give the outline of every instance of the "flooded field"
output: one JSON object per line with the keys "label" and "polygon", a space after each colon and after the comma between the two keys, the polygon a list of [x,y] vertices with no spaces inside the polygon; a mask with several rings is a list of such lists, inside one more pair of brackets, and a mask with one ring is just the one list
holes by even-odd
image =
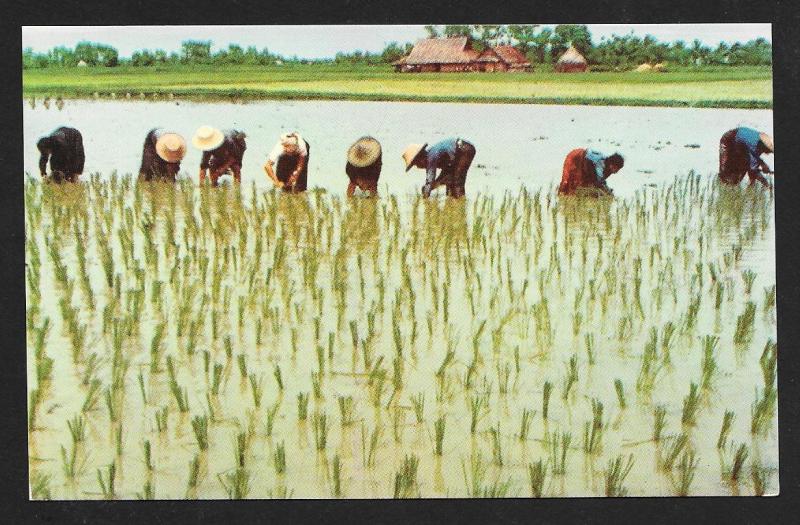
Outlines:
{"label": "flooded field", "polygon": [[[144,137],[152,127],[163,126],[182,134],[188,140],[199,126],[209,124],[222,129],[236,127],[248,135],[242,175],[244,183],[255,181],[260,187],[269,185],[261,166],[280,133],[298,129],[313,147],[309,167],[309,186],[343,193],[348,181],[344,172],[346,149],[361,135],[371,134],[382,143],[384,154],[380,191],[400,194],[419,190],[425,177],[420,169],[405,173],[400,153],[411,142],[433,142],[451,136],[461,136],[474,144],[477,151],[466,185],[467,194],[488,193],[498,195],[507,190],[517,191],[522,184],[533,190],[559,183],[564,156],[575,147],[594,147],[609,154],[618,149],[626,158],[626,167],[608,181],[618,196],[629,196],[646,184],[662,184],[693,170],[707,176],[717,171],[719,137],[727,130],[745,124],[772,134],[772,110],[755,110],[523,105],[307,101],[261,101],[245,103],[196,103],[174,100],[147,101],[129,100],[68,100],[63,103],[23,100],[25,157],[24,170],[38,175],[38,152],[35,146],[39,137],[64,124],[78,128],[83,134],[86,153],[86,177],[92,173],[137,173]],[[181,171],[196,182],[201,153],[190,145]]]}
{"label": "flooded field", "polygon": [[[770,132],[771,113],[717,111],[719,120],[703,119],[705,135],[692,122],[655,109],[469,107],[490,120],[538,115],[527,136],[499,134],[493,122],[461,122],[434,104],[413,120],[390,108],[380,119],[372,104],[348,104],[350,119],[372,114],[374,128],[340,126],[343,116],[330,108],[331,123],[300,121],[298,105],[266,113],[245,157],[245,185],[211,190],[186,181],[178,185],[138,185],[128,177],[93,176],[84,184],[61,187],[25,180],[30,471],[32,498],[245,498],[744,495],[777,493],[778,462],[773,198],[760,188],[721,188],[711,176],[719,133],[748,117]],[[444,136],[464,127],[479,149],[465,201],[423,200],[411,193],[422,183],[384,160],[392,192],[379,199],[344,199],[340,167],[346,144],[365,131],[382,138],[387,159],[407,141]],[[143,104],[68,103],[63,110],[26,110],[26,145],[58,123],[73,123],[85,132],[89,171],[135,170],[142,138],[149,125],[137,111]],[[630,141],[619,147],[632,160],[611,182],[618,199],[557,199],[553,193],[564,152],[587,141],[586,119],[597,122],[596,135]],[[322,188],[297,197],[262,189],[258,165],[280,129],[306,128],[314,152],[310,181]],[[188,136],[199,123],[239,125],[249,132],[260,104],[192,106],[177,128]],[[626,128],[635,119],[662,130],[661,120],[672,123],[661,138]],[[173,103],[161,103],[161,124],[174,123]],[[101,122],[116,118],[120,132],[100,134]],[[35,156],[26,150],[26,168],[35,172]],[[400,125],[409,130],[398,137],[388,132]],[[570,110],[579,123],[570,136]],[[184,165],[193,166],[200,156],[192,152]]]}

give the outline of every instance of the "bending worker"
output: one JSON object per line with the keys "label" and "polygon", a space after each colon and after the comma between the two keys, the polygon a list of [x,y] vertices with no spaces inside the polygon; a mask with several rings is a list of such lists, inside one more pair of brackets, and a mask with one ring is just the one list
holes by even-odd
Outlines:
{"label": "bending worker", "polygon": [[241,183],[241,175],[242,160],[246,147],[246,136],[243,132],[236,130],[227,130],[223,132],[210,126],[201,126],[196,132],[192,139],[193,145],[203,151],[200,167],[199,176],[200,185],[204,183],[207,173],[210,177],[212,186],[217,186],[219,177],[227,173],[232,173],[235,182]]}
{"label": "bending worker", "polygon": [[559,195],[566,195],[575,194],[578,189],[587,189],[591,191],[609,195],[613,194],[613,190],[607,185],[606,181],[610,175],[618,172],[624,165],[624,158],[618,152],[608,156],[594,150],[578,148],[573,150],[566,156],[563,167],[562,178],[558,191]]}
{"label": "bending worker", "polygon": [[371,196],[377,196],[377,187],[382,165],[382,152],[380,143],[372,137],[364,136],[357,140],[349,149],[347,153],[347,162],[345,170],[350,180],[347,190],[347,196],[352,197],[357,187]]}
{"label": "bending worker", "polygon": [[[427,170],[426,182],[422,189],[423,197],[429,197],[432,190],[442,185],[446,185],[446,195],[453,197],[464,197],[466,176],[476,152],[472,144],[459,138],[448,138],[427,148],[427,144],[412,144],[408,146],[402,155],[406,165],[407,173],[412,166]],[[441,169],[440,176],[436,177],[436,169]]]}
{"label": "bending worker", "polygon": [[186,152],[186,143],[182,136],[176,133],[165,131],[159,128],[155,128],[148,133],[144,141],[141,164],[139,172],[140,180],[145,181],[162,180],[174,182],[180,169],[180,164]]}
{"label": "bending worker", "polygon": [[263,167],[266,174],[276,187],[292,193],[305,191],[307,186],[308,165],[310,152],[310,144],[297,132],[282,134],[279,140],[269,154],[266,162]]}
{"label": "bending worker", "polygon": [[720,138],[719,157],[719,176],[722,183],[739,184],[747,173],[751,184],[757,181],[763,185],[769,187],[769,182],[762,173],[772,173],[771,168],[759,157],[765,153],[774,153],[774,145],[771,137],[767,134],[748,127],[738,127],[727,132]]}
{"label": "bending worker", "polygon": [[39,139],[36,146],[40,152],[39,168],[42,178],[47,178],[47,163],[50,162],[50,178],[55,182],[77,182],[78,176],[83,172],[85,157],[81,133],[76,129],[69,127],[59,127],[50,134]]}

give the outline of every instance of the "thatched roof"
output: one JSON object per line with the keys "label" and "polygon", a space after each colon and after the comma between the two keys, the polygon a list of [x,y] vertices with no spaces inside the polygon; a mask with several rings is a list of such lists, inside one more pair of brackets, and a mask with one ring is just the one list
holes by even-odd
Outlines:
{"label": "thatched roof", "polygon": [[499,57],[497,53],[492,48],[486,48],[480,55],[477,59],[477,62],[491,62],[495,63],[501,61],[501,57]]}
{"label": "thatched roof", "polygon": [[418,41],[414,46],[410,54],[405,59],[404,64],[410,65],[427,64],[441,64],[468,63],[472,62],[478,58],[479,54],[470,47],[467,37],[453,37],[455,38],[426,39]]}
{"label": "thatched roof", "polygon": [[512,46],[508,45],[502,45],[494,48],[494,50],[500,58],[508,64],[529,65],[531,64],[521,52]]}
{"label": "thatched roof", "polygon": [[562,54],[562,56],[558,59],[557,64],[581,64],[586,65],[587,61],[575,47],[571,46]]}

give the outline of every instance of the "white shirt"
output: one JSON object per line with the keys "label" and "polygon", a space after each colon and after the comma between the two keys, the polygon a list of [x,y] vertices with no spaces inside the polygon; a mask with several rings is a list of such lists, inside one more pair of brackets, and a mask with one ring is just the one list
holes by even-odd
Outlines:
{"label": "white shirt", "polygon": [[[283,146],[279,140],[270,152],[268,156],[268,160],[272,162],[273,164],[277,164],[279,157],[285,154]],[[307,156],[306,144],[303,138],[299,134],[295,134],[297,138],[298,142],[298,154],[303,157]]]}

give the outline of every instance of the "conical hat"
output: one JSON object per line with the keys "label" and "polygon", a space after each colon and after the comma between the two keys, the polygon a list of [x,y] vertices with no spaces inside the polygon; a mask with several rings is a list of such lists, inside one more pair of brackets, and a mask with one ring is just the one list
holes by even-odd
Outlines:
{"label": "conical hat", "polygon": [[423,144],[411,144],[407,147],[402,155],[406,165],[406,173],[412,167],[414,162],[419,155],[424,150],[427,145],[427,143]]}
{"label": "conical hat", "polygon": [[206,151],[212,150],[220,146],[224,140],[224,134],[219,130],[211,126],[205,125],[197,129],[192,139],[192,142],[194,146],[201,150]]}
{"label": "conical hat", "polygon": [[759,135],[761,141],[767,149],[769,153],[774,153],[774,146],[773,141],[770,135],[767,134],[762,132]]}
{"label": "conical hat", "polygon": [[186,150],[186,143],[182,136],[176,133],[169,132],[163,134],[157,139],[155,147],[157,154],[164,160],[171,163],[178,162],[185,156]]}
{"label": "conical hat", "polygon": [[381,145],[377,140],[369,136],[365,136],[358,139],[349,149],[347,153],[347,159],[350,164],[356,167],[364,167],[369,166],[375,163],[381,155]]}

